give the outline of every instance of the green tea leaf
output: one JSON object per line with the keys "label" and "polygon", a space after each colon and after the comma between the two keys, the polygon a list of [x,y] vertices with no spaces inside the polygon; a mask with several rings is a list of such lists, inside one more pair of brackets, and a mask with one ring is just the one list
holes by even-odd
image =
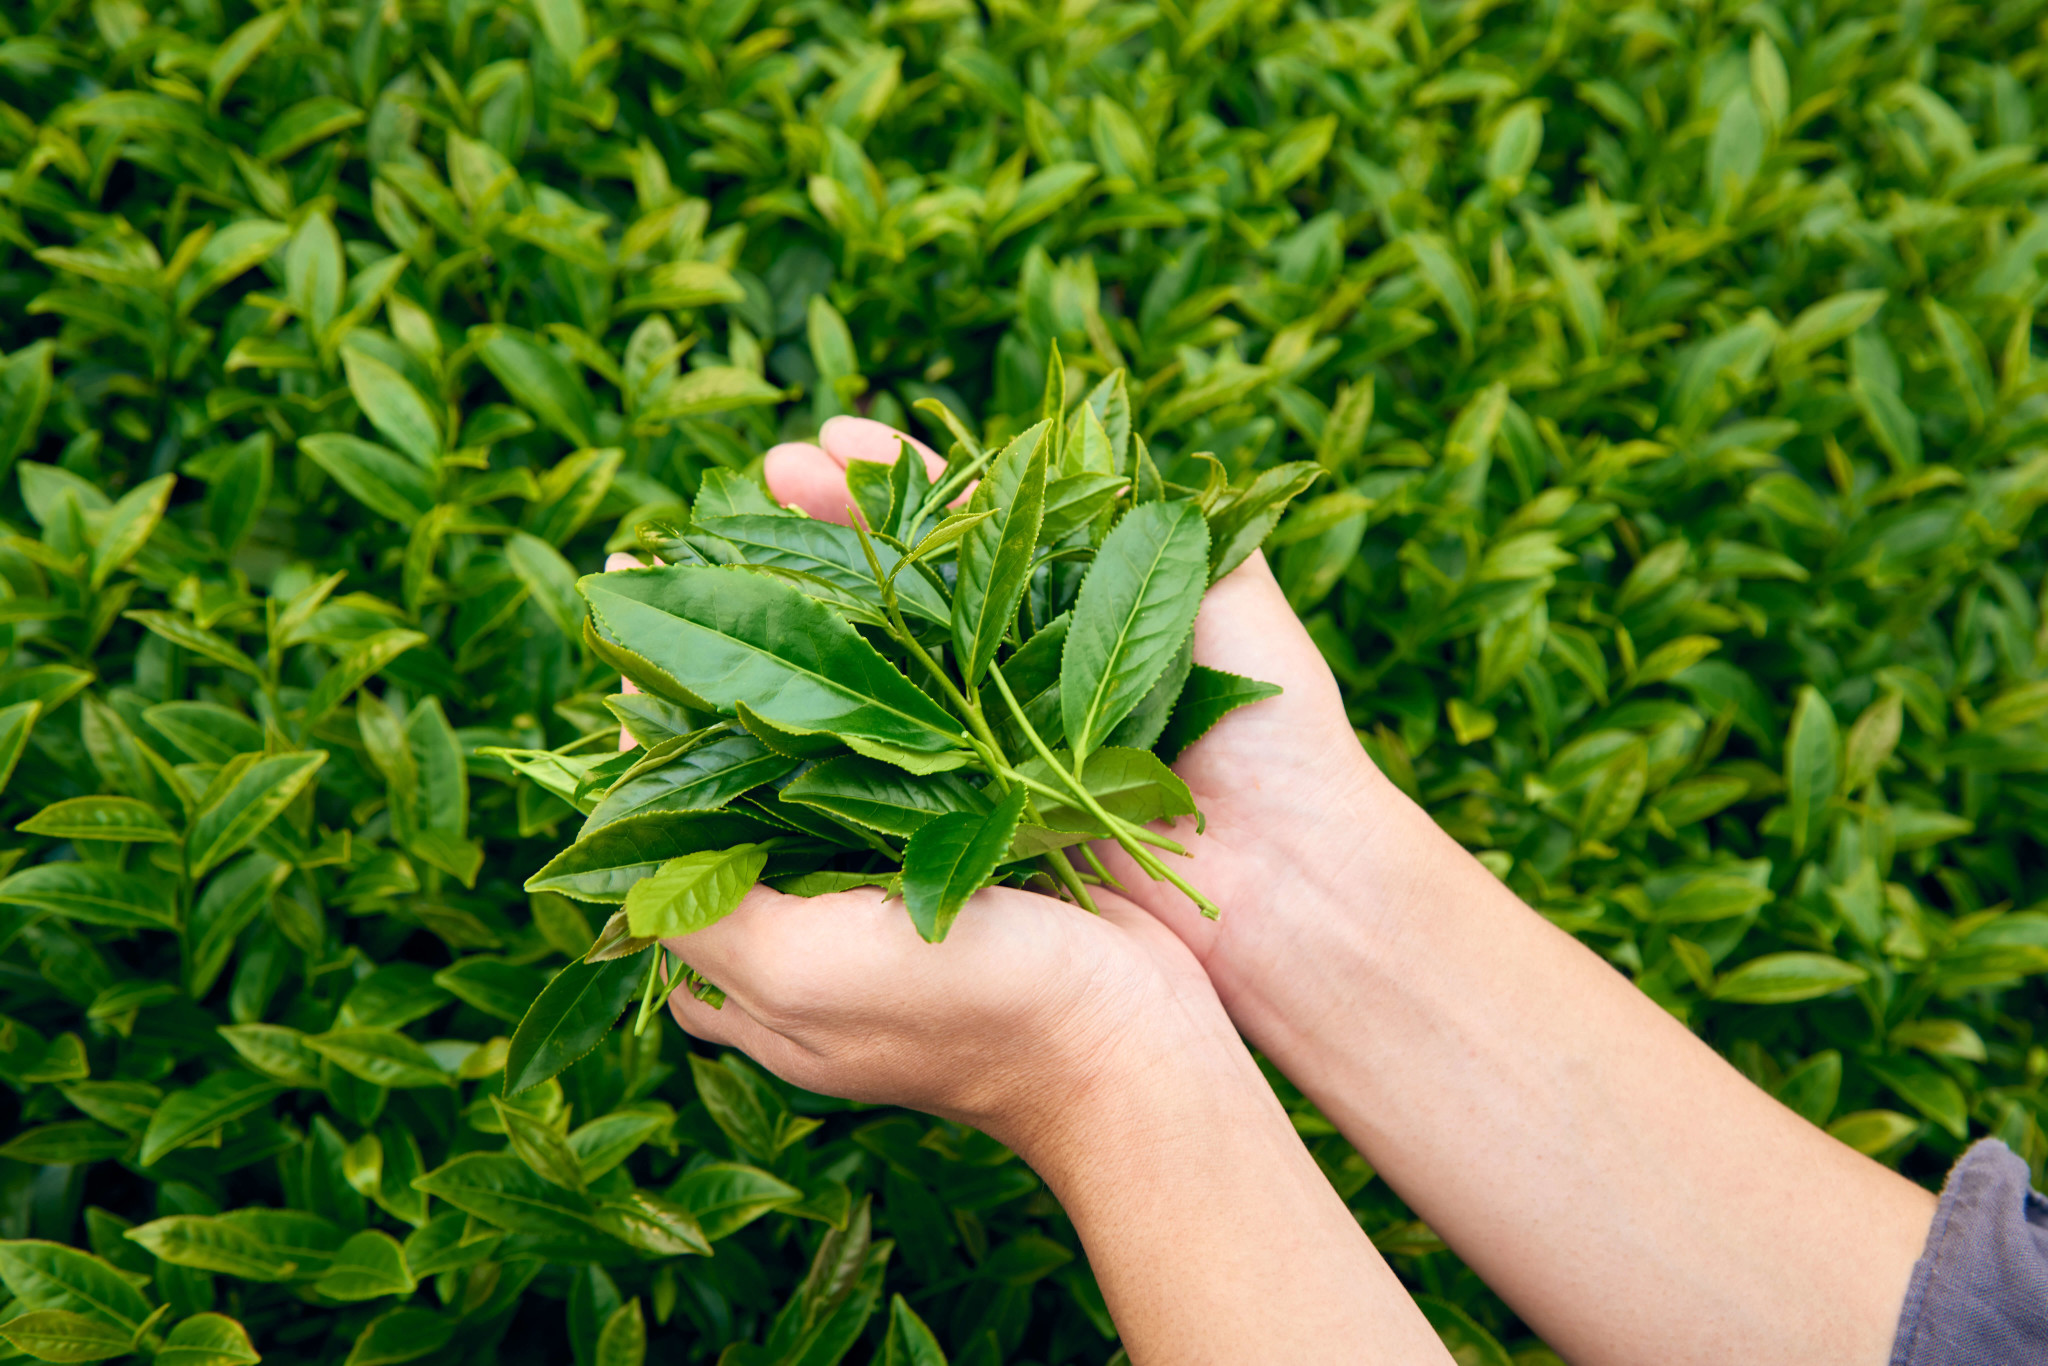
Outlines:
{"label": "green tea leaf", "polygon": [[542,423],[579,447],[596,446],[595,423],[587,389],[553,352],[527,334],[505,327],[486,327],[472,334],[477,355],[510,396]]}
{"label": "green tea leaf", "polygon": [[1193,666],[1186,683],[1179,693],[1170,718],[1157,746],[1160,753],[1171,762],[1236,708],[1279,695],[1282,690],[1276,685],[1242,677],[1197,664]]}
{"label": "green tea leaf", "polygon": [[0,791],[4,791],[26,747],[35,722],[42,710],[42,702],[35,700],[14,703],[0,708]]}
{"label": "green tea leaf", "polygon": [[[1196,813],[1195,801],[1184,782],[1150,751],[1112,747],[1099,750],[1086,767],[1084,786],[1101,808],[1124,820],[1140,825]],[[1100,828],[1094,815],[1078,804],[1061,803],[1042,796],[1038,800],[1039,817],[1046,826],[1059,830],[1084,831],[1094,837],[1108,838],[1109,831]],[[1049,786],[1056,781],[1050,768],[1035,756],[1021,765],[1019,771]],[[1031,847],[1033,833],[1028,827],[1018,837],[1020,847]],[[1054,758],[1066,762],[1066,751],[1054,751]]]}
{"label": "green tea leaf", "polygon": [[1795,854],[1803,852],[1822,832],[1825,813],[1837,787],[1841,747],[1838,727],[1831,708],[1817,690],[1810,687],[1801,690],[1785,745],[1785,777],[1791,821],[1790,833]]}
{"label": "green tea leaf", "polygon": [[[862,600],[877,600],[875,577],[853,528],[815,519],[745,514],[698,518],[694,528],[706,535],[716,536],[739,548],[750,564],[778,566],[812,575]],[[917,572],[895,572],[893,582],[905,616],[939,624],[948,620],[949,609],[939,590]],[[872,546],[885,577],[895,571],[903,556],[883,543]]]}
{"label": "green tea leaf", "polygon": [[595,1180],[617,1166],[644,1144],[658,1141],[670,1131],[675,1119],[674,1112],[661,1102],[634,1102],[634,1108],[616,1110],[578,1127],[565,1136],[584,1181]]}
{"label": "green tea leaf", "polygon": [[581,830],[585,834],[622,819],[669,811],[718,809],[752,788],[782,779],[798,767],[798,761],[774,753],[749,734],[730,734],[685,751],[657,768],[621,779],[592,810]]}
{"label": "green tea leaf", "polygon": [[402,373],[360,349],[345,345],[341,351],[349,388],[365,417],[390,444],[427,471],[433,471],[445,447],[440,424],[431,409]]}
{"label": "green tea leaf", "polygon": [[63,1363],[96,1361],[129,1353],[133,1334],[97,1318],[62,1310],[44,1309],[24,1314],[0,1325],[0,1337],[16,1350],[41,1361]]}
{"label": "green tea leaf", "polygon": [[782,800],[809,805],[885,834],[908,838],[937,816],[951,812],[980,813],[988,807],[988,800],[956,773],[914,776],[886,763],[855,756],[846,756],[823,761],[805,770],[782,789]]}
{"label": "green tea leaf", "polygon": [[377,1086],[400,1089],[454,1085],[454,1079],[419,1044],[393,1028],[346,1027],[304,1037],[305,1045],[349,1074]]}
{"label": "green tea leaf", "polygon": [[591,1208],[586,1198],[544,1180],[520,1159],[508,1153],[471,1152],[419,1178],[414,1184],[426,1193],[494,1226],[515,1233],[580,1237],[589,1232]]}
{"label": "green tea leaf", "polygon": [[553,1077],[598,1046],[636,995],[646,969],[636,956],[594,963],[574,962],[557,974],[529,1008],[512,1037],[505,1064],[505,1095],[517,1096]]}
{"label": "green tea leaf", "polygon": [[516,1024],[546,984],[547,977],[536,969],[488,956],[467,957],[434,974],[433,981],[467,1004],[501,1020]]}
{"label": "green tea leaf", "polygon": [[646,1348],[646,1330],[639,1300],[635,1298],[613,1311],[600,1330],[595,1347],[592,1366],[643,1366]]}
{"label": "green tea leaf", "polygon": [[1107,537],[1082,585],[1062,656],[1060,694],[1064,732],[1075,755],[1085,758],[1149,690],[1187,638],[1207,582],[1207,531],[1198,511],[1189,504],[1147,504],[1129,511]]}
{"label": "green tea leaf", "polygon": [[16,1301],[29,1310],[55,1310],[91,1316],[133,1331],[150,1317],[152,1307],[146,1298],[103,1259],[62,1244],[39,1240],[0,1240],[0,1278]]}
{"label": "green tea leaf", "polygon": [[416,462],[388,448],[344,433],[321,433],[302,438],[298,448],[331,477],[340,487],[374,513],[410,528],[431,510],[435,502],[433,477]]}
{"label": "green tea leaf", "polygon": [[271,1081],[237,1069],[216,1071],[192,1087],[173,1092],[155,1110],[144,1133],[138,1161],[146,1167],[181,1146],[268,1104],[283,1089]]}
{"label": "green tea leaf", "polygon": [[1210,515],[1210,575],[1212,581],[1232,571],[1265,542],[1293,500],[1308,489],[1322,475],[1322,468],[1304,461],[1262,472],[1257,479]]}
{"label": "green tea leaf", "polygon": [[170,929],[176,926],[177,910],[174,892],[159,882],[99,864],[65,862],[41,864],[0,879],[0,903],[23,906],[83,923],[130,929]]}
{"label": "green tea leaf", "polygon": [[706,1237],[714,1242],[730,1235],[773,1210],[802,1199],[803,1191],[757,1168],[734,1162],[711,1162],[686,1173],[667,1189],[665,1197],[689,1210],[698,1221]]}
{"label": "green tea leaf", "polygon": [[530,892],[552,891],[587,902],[622,903],[632,886],[672,859],[772,837],[782,831],[763,820],[735,809],[706,812],[685,811],[629,816],[599,827],[563,851],[527,880],[524,889]]}
{"label": "green tea leaf", "polygon": [[77,797],[53,804],[15,827],[19,831],[58,839],[153,843],[175,842],[178,834],[153,807],[129,797]]}
{"label": "green tea leaf", "polygon": [[920,935],[930,944],[942,941],[967,898],[982,887],[1007,855],[1024,810],[1027,793],[1020,785],[1003,798],[985,816],[958,812],[937,816],[912,835],[904,850],[903,900]]}
{"label": "green tea leaf", "polygon": [[162,517],[176,482],[175,475],[165,474],[144,482],[128,492],[109,511],[92,555],[88,586],[95,591],[101,589],[116,571],[125,567],[150,539]]}
{"label": "green tea leaf", "polygon": [[692,854],[663,863],[655,874],[634,884],[625,897],[625,907],[632,933],[638,938],[667,938],[686,935],[707,927],[737,908],[767,863],[768,849],[758,844]]}
{"label": "green tea leaf", "polygon": [[179,1322],[165,1337],[165,1345],[155,1354],[159,1366],[253,1366],[262,1359],[251,1343],[247,1332],[238,1321],[220,1314],[208,1312],[193,1315]]}
{"label": "green tea leaf", "polygon": [[232,763],[222,775],[234,774],[231,781],[216,780],[193,818],[187,838],[187,860],[191,875],[198,877],[227,859],[260,833],[304,791],[328,756],[323,750],[258,757],[237,772]]}
{"label": "green tea leaf", "polygon": [[252,1023],[219,1027],[218,1031],[243,1060],[265,1076],[285,1085],[315,1089],[324,1086],[320,1067],[321,1053],[309,1045],[303,1032],[278,1025]]}
{"label": "green tea leaf", "polygon": [[301,1270],[296,1262],[280,1258],[278,1249],[244,1225],[219,1217],[180,1215],[161,1218],[127,1231],[126,1236],[149,1250],[156,1257],[171,1264],[260,1282],[285,1281]]}
{"label": "green tea leaf", "polygon": [[418,1284],[407,1268],[403,1249],[389,1234],[373,1229],[357,1233],[341,1246],[328,1268],[312,1285],[317,1293],[331,1300],[354,1302],[379,1298],[388,1295],[410,1295]]}
{"label": "green tea leaf", "polygon": [[1045,504],[1048,453],[1046,437],[1049,425],[1042,422],[1024,431],[997,455],[976,490],[968,510],[993,514],[968,532],[959,543],[951,618],[952,634],[964,687],[975,689],[1006,635],[1010,634],[1032,565]]}
{"label": "green tea leaf", "polygon": [[946,1366],[946,1358],[936,1337],[910,1307],[901,1294],[891,1298],[889,1327],[881,1355],[881,1366]]}
{"label": "green tea leaf", "polygon": [[1745,1004],[1785,1004],[1825,996],[1868,979],[1866,970],[1829,955],[1806,952],[1782,952],[1751,959],[1719,977],[1712,993],[1716,1000]]}
{"label": "green tea leaf", "polygon": [[725,712],[741,701],[769,722],[799,734],[826,734],[916,756],[939,756],[955,748],[961,727],[834,613],[783,584],[726,569],[664,568],[591,576],[579,582],[601,635],[644,648],[648,674],[635,680],[653,691],[702,701]]}
{"label": "green tea leaf", "polygon": [[421,1308],[399,1307],[373,1319],[355,1340],[343,1366],[396,1366],[440,1350],[454,1335],[457,1326],[454,1320]]}
{"label": "green tea leaf", "polygon": [[0,1144],[0,1157],[35,1165],[80,1165],[120,1156],[128,1150],[129,1139],[88,1120],[44,1125],[19,1131],[4,1144]]}

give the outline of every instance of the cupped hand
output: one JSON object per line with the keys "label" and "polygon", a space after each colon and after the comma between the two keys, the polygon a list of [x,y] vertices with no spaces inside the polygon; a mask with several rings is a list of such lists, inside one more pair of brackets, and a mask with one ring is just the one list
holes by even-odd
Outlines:
{"label": "cupped hand", "polygon": [[1009,888],[989,888],[971,897],[942,945],[921,940],[902,904],[870,888],[803,899],[757,886],[729,917],[666,945],[727,994],[717,1009],[680,990],[669,1001],[677,1022],[693,1035],[741,1050],[784,1079],[806,1089],[865,1102],[903,1105],[981,1128],[1038,1164],[1081,1137],[1068,1128],[1130,1091],[1132,1078],[1175,1053],[1240,1047],[1211,986],[1187,948],[1150,915],[1118,897],[1104,896],[1099,918],[1047,897]]}
{"label": "cupped hand", "polygon": [[[1297,893],[1310,884],[1370,886],[1373,838],[1393,814],[1412,815],[1412,805],[1372,766],[1347,720],[1335,679],[1258,552],[1210,588],[1194,626],[1193,657],[1199,664],[1282,686],[1281,695],[1235,710],[1183,753],[1173,767],[1188,785],[1207,824],[1200,835],[1184,820],[1169,833],[1189,850],[1189,860],[1171,858],[1176,870],[1223,909],[1221,920],[1207,921],[1177,889],[1149,879],[1115,844],[1098,845],[1097,854],[1122,883],[1130,899],[1171,927],[1196,953],[1228,1005],[1244,983],[1272,980],[1303,942],[1289,912],[1311,900]],[[772,495],[821,517],[846,521],[846,460],[893,458],[902,435],[871,419],[836,418],[825,425],[820,446],[789,444],[770,451],[766,474]]]}

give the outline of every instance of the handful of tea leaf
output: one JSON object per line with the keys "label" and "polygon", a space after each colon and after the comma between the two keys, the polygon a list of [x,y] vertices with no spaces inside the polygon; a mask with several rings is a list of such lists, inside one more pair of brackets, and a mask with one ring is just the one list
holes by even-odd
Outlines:
{"label": "handful of tea leaf", "polygon": [[[1199,814],[1168,762],[1232,709],[1280,689],[1192,664],[1191,630],[1204,591],[1254,550],[1319,469],[1292,463],[1234,485],[1213,459],[1203,488],[1165,483],[1132,425],[1121,371],[1066,414],[1063,394],[1048,394],[1047,417],[996,450],[985,450],[950,411],[925,401],[958,439],[937,483],[914,453],[889,465],[855,462],[849,473],[850,526],[777,507],[755,483],[715,470],[706,478],[686,527],[643,527],[642,540],[665,563],[582,578],[588,647],[642,690],[608,701],[639,746],[607,759],[511,751],[505,757],[587,813],[579,837],[525,884],[588,902],[623,903],[584,960],[609,969],[611,994],[626,989],[622,959],[728,915],[757,880],[799,896],[873,885],[900,899],[922,937],[939,942],[972,893],[991,884],[1032,886],[1094,909],[1089,886],[1112,882],[1088,842],[1114,839],[1147,876],[1174,884],[1211,917],[1218,909],[1172,868],[1184,847],[1149,824]],[[642,1025],[673,979],[658,951],[640,988]],[[716,990],[680,966],[672,971],[709,999]]]}

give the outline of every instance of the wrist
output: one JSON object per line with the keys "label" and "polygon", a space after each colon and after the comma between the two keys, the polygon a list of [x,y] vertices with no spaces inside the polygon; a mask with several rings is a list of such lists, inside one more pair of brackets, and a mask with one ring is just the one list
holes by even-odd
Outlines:
{"label": "wrist", "polygon": [[1342,774],[1331,777],[1315,795],[1313,815],[1260,832],[1258,866],[1229,912],[1239,923],[1223,927],[1203,963],[1233,1021],[1256,1045],[1271,1052],[1274,1027],[1325,1018],[1393,962],[1418,929],[1443,914],[1446,887],[1455,884],[1461,865],[1491,879],[1418,805],[1384,776],[1361,752]]}
{"label": "wrist", "polygon": [[1017,1153],[1066,1201],[1088,1198],[1096,1189],[1117,1184],[1117,1169],[1155,1170],[1177,1150],[1205,1142],[1218,1124],[1276,1125],[1292,1139],[1292,1130],[1281,1107],[1209,986],[1196,975],[1191,984],[1161,983],[1161,990],[1092,1038],[1068,1042],[1068,1061],[1041,1078],[1002,1113],[982,1126]]}

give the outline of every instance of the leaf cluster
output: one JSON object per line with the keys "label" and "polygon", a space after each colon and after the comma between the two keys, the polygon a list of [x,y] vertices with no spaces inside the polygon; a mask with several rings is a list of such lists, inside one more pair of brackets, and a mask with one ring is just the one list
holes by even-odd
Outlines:
{"label": "leaf cluster", "polygon": [[[1321,469],[1304,461],[1232,486],[1215,477],[1199,490],[1162,481],[1142,437],[1131,434],[1124,372],[1116,371],[1069,411],[1060,387],[1047,390],[1043,418],[998,450],[980,448],[957,417],[928,399],[960,436],[937,484],[906,442],[899,459],[850,484],[846,526],[776,506],[756,483],[708,473],[685,528],[657,522],[641,529],[663,563],[583,578],[587,647],[639,688],[608,703],[635,746],[609,759],[576,751],[493,751],[586,816],[576,840],[526,881],[526,890],[622,905],[586,957],[605,964],[729,915],[757,880],[803,896],[873,885],[900,899],[921,936],[938,942],[974,891],[999,883],[1036,887],[1095,909],[1088,885],[1113,882],[1087,843],[1115,840],[1151,878],[1172,881],[1212,917],[1217,908],[1160,860],[1184,849],[1147,824],[1200,813],[1167,762],[1230,710],[1278,689],[1192,664],[1192,624],[1206,587],[1239,564]],[[510,1090],[552,1074],[527,1062],[527,1048],[574,1056],[540,1031],[515,1038]],[[649,957],[639,1027],[673,987],[674,975],[660,953]]]}

